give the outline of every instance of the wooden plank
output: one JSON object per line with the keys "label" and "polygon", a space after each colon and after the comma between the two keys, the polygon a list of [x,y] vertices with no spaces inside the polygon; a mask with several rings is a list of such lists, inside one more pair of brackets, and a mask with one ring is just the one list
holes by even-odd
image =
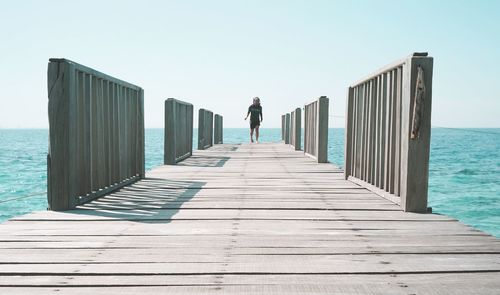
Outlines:
{"label": "wooden plank", "polygon": [[217,145],[207,150],[197,151],[181,165],[158,167],[148,172],[147,178],[72,210],[64,212],[43,211],[25,215],[0,224],[0,292],[8,294],[44,293],[95,294],[151,292],[184,294],[236,293],[323,294],[339,293],[388,294],[412,293],[433,294],[495,294],[499,287],[497,278],[500,273],[500,240],[445,216],[403,212],[400,207],[364,188],[344,179],[342,171],[330,164],[320,164],[283,144]]}
{"label": "wooden plank", "polygon": [[[47,294],[57,289],[59,293],[81,293],[90,292],[99,294],[108,294],[113,291],[128,294],[136,294],[145,292],[173,294],[197,294],[210,292],[214,294],[274,294],[278,293],[293,294],[396,294],[402,293],[445,294],[454,289],[454,294],[498,294],[499,283],[497,279],[498,273],[452,274],[447,273],[439,274],[403,274],[393,275],[389,274],[367,275],[238,275],[231,274],[171,276],[167,275],[145,276],[138,275],[128,276],[91,276],[79,275],[57,276],[32,276],[30,281],[23,277],[16,276],[0,277],[0,285],[10,292],[26,291],[26,293]],[[6,286],[27,287],[32,288],[7,289]],[[110,289],[95,287],[96,286],[105,286]]]}

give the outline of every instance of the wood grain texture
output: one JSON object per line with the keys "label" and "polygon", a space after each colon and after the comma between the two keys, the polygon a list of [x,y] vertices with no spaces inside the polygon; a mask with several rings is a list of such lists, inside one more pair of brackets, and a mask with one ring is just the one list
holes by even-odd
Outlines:
{"label": "wood grain texture", "polygon": [[[346,120],[345,179],[352,177],[356,178],[358,184],[384,191],[392,198],[399,198],[398,202],[404,211],[415,212],[427,212],[428,173],[429,161],[433,58],[423,54],[412,54],[412,55],[376,72],[376,74],[350,87],[348,93]],[[411,136],[413,122],[413,118],[418,118],[418,136]],[[425,91],[416,92],[418,79],[420,79],[420,90],[425,84]],[[414,108],[416,97],[418,97],[418,108]],[[418,116],[413,113],[418,111]]]}
{"label": "wood grain texture", "polygon": [[193,105],[189,103],[174,99],[175,98],[168,98],[165,102],[165,117],[164,140],[164,165],[173,165],[191,156],[192,154],[193,114]]}
{"label": "wood grain texture", "polygon": [[0,225],[0,294],[136,294],[142,292],[168,294],[497,294],[500,289],[500,240],[446,216],[403,212],[399,206],[344,178],[343,171],[330,164],[321,164],[284,144],[236,144],[220,144],[206,150],[194,152],[193,156],[175,165],[162,166],[149,171],[145,178],[91,202],[65,212],[41,211],[17,217]]}
{"label": "wood grain texture", "polygon": [[144,141],[143,132],[144,127],[143,116],[137,117],[135,113],[143,114],[143,93],[141,88],[65,59],[51,59],[48,66],[49,128],[49,154],[47,159],[48,169],[48,201],[50,210],[67,210],[101,196],[129,182],[130,179],[144,176]]}

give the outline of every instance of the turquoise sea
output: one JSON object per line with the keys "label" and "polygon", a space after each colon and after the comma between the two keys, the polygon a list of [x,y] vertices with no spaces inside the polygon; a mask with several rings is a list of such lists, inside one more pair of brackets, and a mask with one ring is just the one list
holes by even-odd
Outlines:
{"label": "turquoise sea", "polygon": [[[500,129],[464,129],[432,128],[429,189],[429,205],[433,208],[433,212],[452,216],[466,223],[500,238]],[[0,223],[12,217],[33,211],[46,209],[46,157],[48,142],[48,130],[40,129],[0,129]],[[146,129],[146,170],[161,165],[163,161],[163,129]],[[329,138],[329,160],[337,166],[343,166],[344,142],[344,129],[330,129]],[[239,143],[248,141],[248,129],[234,129],[224,129],[224,143]],[[261,129],[261,142],[280,141],[281,129]]]}

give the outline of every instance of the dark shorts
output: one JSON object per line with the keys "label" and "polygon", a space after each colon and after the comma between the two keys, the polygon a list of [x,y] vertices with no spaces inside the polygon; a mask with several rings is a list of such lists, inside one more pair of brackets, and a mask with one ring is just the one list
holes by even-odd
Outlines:
{"label": "dark shorts", "polygon": [[254,121],[256,122],[250,121],[250,127],[251,129],[255,129],[257,127],[255,126],[260,126],[260,121]]}

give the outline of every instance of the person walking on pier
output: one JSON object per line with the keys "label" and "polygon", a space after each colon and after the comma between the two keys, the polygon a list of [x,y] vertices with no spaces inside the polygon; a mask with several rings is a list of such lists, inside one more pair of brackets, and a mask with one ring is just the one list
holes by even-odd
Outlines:
{"label": "person walking on pier", "polygon": [[262,107],[260,104],[260,100],[259,97],[253,97],[253,102],[248,109],[247,116],[246,114],[245,120],[247,119],[250,114],[250,139],[252,143],[254,142],[253,137],[254,130],[255,128],[256,137],[256,141],[258,144],[259,140],[259,130],[260,124],[263,120]]}

